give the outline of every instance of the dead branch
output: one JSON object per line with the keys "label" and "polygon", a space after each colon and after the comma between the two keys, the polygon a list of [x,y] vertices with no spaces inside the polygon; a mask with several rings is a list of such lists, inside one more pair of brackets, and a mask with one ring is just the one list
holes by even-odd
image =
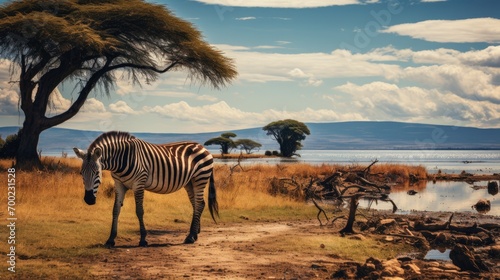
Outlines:
{"label": "dead branch", "polygon": [[323,225],[320,218],[320,214],[323,213],[328,223],[329,221],[329,219],[326,213],[323,208],[319,206],[317,202],[316,202],[314,198],[312,200],[313,204],[317,207],[319,211],[317,215],[317,218],[320,223],[320,226],[324,226]]}
{"label": "dead branch", "polygon": [[354,232],[353,227],[355,220],[355,216],[357,208],[359,204],[359,198],[363,196],[365,194],[361,193],[357,193],[351,197],[350,205],[349,214],[348,220],[346,226],[339,232],[342,234],[353,234]]}

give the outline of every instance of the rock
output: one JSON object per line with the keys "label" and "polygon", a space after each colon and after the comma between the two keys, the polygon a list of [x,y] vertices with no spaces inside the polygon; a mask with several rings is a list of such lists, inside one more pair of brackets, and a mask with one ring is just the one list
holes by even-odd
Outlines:
{"label": "rock", "polygon": [[402,269],[400,264],[398,260],[396,259],[392,259],[390,260],[384,261],[382,262],[383,270],[381,275],[384,276],[389,276],[404,275],[404,269]]}
{"label": "rock", "polygon": [[490,257],[496,259],[500,259],[500,245],[493,245],[495,246],[491,246],[488,253]]}
{"label": "rock", "polygon": [[420,275],[421,273],[420,269],[417,265],[412,263],[410,263],[403,265],[403,267],[404,269],[409,271],[411,274],[415,274]]}
{"label": "rock", "polygon": [[475,208],[477,212],[485,214],[483,213],[485,213],[489,212],[491,208],[491,204],[489,200],[485,199],[480,199],[476,204],[471,207],[474,208]]}
{"label": "rock", "polygon": [[450,258],[454,264],[462,270],[472,271],[474,272],[489,271],[488,267],[483,263],[481,259],[475,256],[474,253],[465,246],[460,244],[456,244],[450,252]]}
{"label": "rock", "polygon": [[435,261],[430,261],[425,263],[427,267],[438,267],[440,266],[439,262]]}
{"label": "rock", "polygon": [[407,194],[410,195],[414,195],[418,193],[418,192],[414,190],[411,190],[407,191]]}
{"label": "rock", "polygon": [[381,219],[379,222],[379,223],[381,226],[384,225],[392,225],[396,223],[396,220],[394,219]]}
{"label": "rock", "polygon": [[488,187],[488,193],[494,196],[494,195],[498,194],[499,190],[499,186],[497,181],[490,181],[492,182],[488,182],[487,189]]}
{"label": "rock", "polygon": [[453,264],[449,263],[443,263],[441,267],[445,270],[459,270],[460,268]]}
{"label": "rock", "polygon": [[451,238],[448,234],[441,232],[439,232],[436,236],[436,237],[434,241],[436,245],[443,245],[449,243],[449,242]]}

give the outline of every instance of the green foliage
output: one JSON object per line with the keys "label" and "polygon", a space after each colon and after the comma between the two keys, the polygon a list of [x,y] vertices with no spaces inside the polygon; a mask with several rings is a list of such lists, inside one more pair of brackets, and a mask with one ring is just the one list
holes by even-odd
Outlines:
{"label": "green foliage", "polygon": [[[5,142],[0,136],[0,158],[4,159],[7,158],[14,158],[18,149],[19,145],[19,139],[18,134],[14,134],[7,136]],[[1,144],[2,140],[4,144]]]}
{"label": "green foliage", "polygon": [[[219,88],[224,86],[237,76],[237,72],[232,60],[203,40],[202,34],[190,23],[175,16],[162,5],[154,4],[141,0],[72,0],[58,1],[36,0],[9,1],[0,6],[0,59],[4,58],[12,62],[11,73],[19,83],[20,95],[20,106],[25,116],[16,159],[17,166],[41,166],[36,150],[41,131],[60,124],[75,116],[83,106],[91,91],[97,88],[108,95],[116,80],[116,73],[121,76],[123,72],[135,83],[149,83],[157,79],[160,74],[173,70],[187,70],[190,79]],[[50,96],[60,84],[69,81],[77,85],[73,102],[65,112],[49,117],[45,116],[50,105]]]}
{"label": "green foliage", "polygon": [[2,149],[3,145],[4,147],[5,141],[0,134],[0,149]]}
{"label": "green foliage", "polygon": [[271,136],[277,141],[280,146],[280,151],[282,156],[286,157],[290,157],[296,155],[296,151],[301,149],[302,146],[301,141],[306,139],[306,135],[310,135],[310,132],[308,128],[304,123],[295,120],[289,119],[277,121],[270,123],[263,128],[263,130],[267,131],[267,135]]}
{"label": "green foliage", "polygon": [[222,133],[221,136],[222,137],[226,138],[230,139],[228,138],[233,138],[237,136],[235,133],[231,132],[224,132],[226,133]]}
{"label": "green foliage", "polygon": [[213,138],[208,140],[204,143],[205,146],[214,145],[219,145],[221,146],[220,150],[222,154],[229,154],[230,149],[232,149],[236,147],[233,140],[230,139],[225,137],[220,136],[220,137]]}
{"label": "green foliage", "polygon": [[251,154],[253,149],[254,150],[260,148],[262,145],[259,143],[250,139],[241,139],[234,141],[235,146],[241,148],[239,149],[245,150],[247,154]]}
{"label": "green foliage", "polygon": [[234,141],[230,138],[236,138],[237,134],[230,132],[226,132],[221,134],[221,136],[207,140],[204,144],[205,146],[212,145],[221,145],[221,150],[220,148],[222,154],[229,154],[230,150],[238,147],[243,150],[245,150],[247,154],[251,154],[252,150],[259,148],[262,146],[261,144],[252,140],[248,139],[241,139]]}

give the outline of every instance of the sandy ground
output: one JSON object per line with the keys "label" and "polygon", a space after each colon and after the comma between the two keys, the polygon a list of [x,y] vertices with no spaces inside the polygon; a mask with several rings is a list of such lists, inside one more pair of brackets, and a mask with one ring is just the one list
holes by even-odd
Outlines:
{"label": "sandy ground", "polygon": [[143,279],[254,279],[295,279],[326,278],[329,274],[324,266],[344,261],[323,255],[312,255],[306,252],[295,252],[273,251],[266,248],[266,241],[282,238],[294,238],[299,240],[302,235],[318,234],[310,231],[311,227],[319,231],[328,230],[320,228],[316,221],[304,222],[248,223],[225,226],[226,225],[211,226],[202,230],[197,243],[190,245],[180,244],[184,237],[184,232],[173,232],[151,231],[148,237],[149,247],[145,248],[137,247],[136,241],[117,239],[117,247],[95,260],[96,264],[92,269],[92,273],[98,278]]}
{"label": "sandy ground", "polygon": [[[272,222],[260,222],[246,221],[240,224],[223,224],[213,225],[203,228],[197,243],[190,245],[181,244],[185,236],[185,232],[173,231],[149,230],[148,242],[150,246],[146,248],[137,247],[138,240],[117,239],[117,246],[92,260],[87,260],[85,264],[94,263],[90,270],[94,279],[297,279],[330,279],[334,275],[345,275],[363,265],[331,254],[326,250],[320,253],[307,250],[299,251],[279,250],[271,243],[281,239],[300,242],[301,238],[337,234],[338,230],[328,226],[320,227],[317,220],[310,221]],[[498,262],[491,266],[492,272],[485,274],[474,274],[470,272],[461,271],[449,261],[431,261],[413,260],[411,265],[416,265],[418,273],[414,273],[407,264],[400,263],[396,265],[401,272],[396,279],[500,279],[500,263],[496,257],[488,261]],[[457,214],[457,220],[479,220],[476,215],[466,214]],[[499,223],[500,217],[487,218],[483,215],[482,222]],[[356,279],[355,274],[349,274],[347,278]],[[382,249],[391,244],[380,245]],[[436,218],[440,213],[432,213]]]}

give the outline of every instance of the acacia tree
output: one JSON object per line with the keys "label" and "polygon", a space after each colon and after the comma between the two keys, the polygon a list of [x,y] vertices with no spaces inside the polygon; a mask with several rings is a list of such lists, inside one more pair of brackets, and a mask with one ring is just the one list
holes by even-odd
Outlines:
{"label": "acacia tree", "polygon": [[240,147],[240,149],[245,150],[247,154],[251,154],[253,149],[254,150],[259,148],[263,145],[251,139],[239,139],[235,141],[234,142],[235,147]]}
{"label": "acacia tree", "polygon": [[[125,72],[134,83],[154,81],[160,74],[173,70],[187,70],[191,78],[211,85],[216,88],[226,85],[238,74],[231,60],[203,40],[201,33],[188,22],[176,17],[163,6],[147,3],[141,0],[69,0],[63,1],[25,0],[11,2],[0,6],[0,57],[10,60],[12,64],[11,79],[16,76],[15,81],[19,83],[20,107],[24,114],[24,122],[19,134],[19,148],[16,155],[17,166],[25,168],[41,167],[37,152],[37,146],[41,132],[68,120],[77,114],[89,95],[96,87],[108,95],[116,80],[117,70]],[[64,81],[72,81],[76,83],[77,96],[67,110],[57,115],[51,116],[46,115],[51,96],[58,86]]]}
{"label": "acacia tree", "polygon": [[272,136],[278,143],[280,147],[280,151],[282,156],[286,157],[290,157],[296,155],[296,151],[301,149],[302,146],[301,141],[306,139],[306,135],[310,135],[310,132],[308,128],[304,123],[295,120],[289,119],[277,121],[270,123],[263,128],[263,130],[267,131],[267,135]]}
{"label": "acacia tree", "polygon": [[225,132],[227,133],[222,133],[221,136],[209,139],[203,144],[207,146],[210,145],[219,145],[221,146],[220,150],[222,154],[229,154],[229,150],[234,148],[236,147],[234,142],[231,138],[238,136],[234,133],[230,132]]}

